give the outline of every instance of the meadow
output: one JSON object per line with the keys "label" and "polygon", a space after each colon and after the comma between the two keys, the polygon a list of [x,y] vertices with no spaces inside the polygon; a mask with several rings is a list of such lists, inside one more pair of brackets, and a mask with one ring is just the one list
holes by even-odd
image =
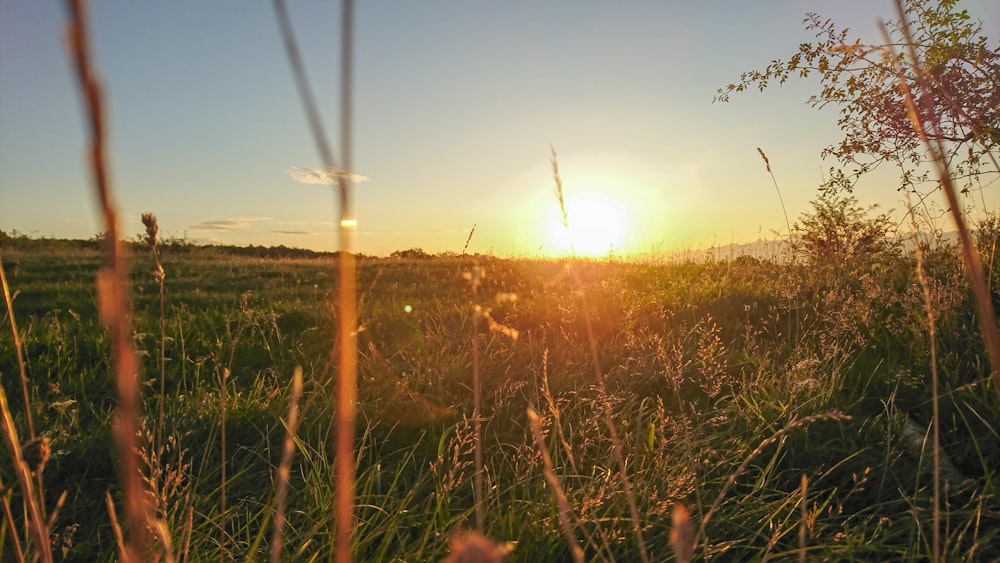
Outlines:
{"label": "meadow", "polygon": [[[387,258],[359,257],[358,409],[355,559],[362,561],[431,561],[446,558],[452,537],[476,526],[473,371],[481,376],[482,530],[511,561],[572,561],[576,541],[588,561],[674,560],[670,532],[696,534],[694,558],[734,560],[929,560],[932,516],[940,517],[942,550],[947,560],[974,561],[1000,558],[1000,510],[994,468],[1000,464],[1000,412],[957,248],[940,240],[927,242],[922,261],[927,291],[917,282],[917,256],[892,245],[848,258],[776,260],[737,256],[699,260],[540,260],[403,252]],[[283,560],[326,560],[334,551],[333,443],[336,255],[289,249],[202,247],[173,240],[158,247],[164,275],[163,309],[148,247],[130,243],[131,320],[143,375],[138,466],[163,529],[150,544],[150,559],[163,555],[165,540],[178,560],[263,560],[270,550],[275,517],[283,519]],[[4,236],[2,250],[27,372],[28,406],[17,389],[18,362],[10,331],[0,337],[0,374],[16,425],[24,435],[29,410],[37,433],[50,439],[52,456],[37,475],[49,516],[53,558],[65,561],[111,561],[119,554],[107,502],[121,503],[121,478],[111,424],[118,407],[109,339],[99,318],[94,280],[102,259],[96,242]],[[10,452],[0,452],[0,476],[11,517],[2,521],[3,560],[32,545]],[[934,515],[931,365],[939,377],[942,505]],[[988,230],[979,237],[995,303],[1000,293]],[[937,342],[931,355],[927,302],[934,312]],[[293,372],[302,368],[302,400],[293,400]],[[536,412],[543,449],[535,439],[527,410]],[[288,425],[290,403],[302,413],[300,425]],[[691,520],[673,520],[678,504],[687,508]],[[281,475],[287,475],[287,490],[277,511]],[[568,511],[550,486],[560,487]],[[624,486],[616,451],[626,466]]]}
{"label": "meadow", "polygon": [[[884,44],[868,50],[813,14],[805,22],[820,39],[718,91],[717,99],[816,70],[825,86],[811,104],[838,103],[845,140],[822,153],[854,166],[860,153],[877,161],[831,174],[812,210],[787,228],[787,252],[768,259],[714,253],[684,260],[529,259],[406,250],[382,259],[351,254],[356,218],[351,204],[352,2],[343,5],[340,166],[330,150],[283,3],[274,3],[293,73],[324,169],[317,172],[338,194],[341,253],[329,254],[285,248],[197,246],[183,240],[158,240],[156,216],[143,214],[145,233],[126,242],[110,186],[102,93],[89,49],[83,2],[71,2],[66,37],[83,104],[90,170],[105,233],[88,241],[41,239],[1,232],[5,331],[0,339],[0,429],[7,446],[0,454],[0,558],[19,561],[483,561],[841,560],[960,561],[1000,560],[1000,509],[993,469],[1000,461],[1000,344],[994,311],[1000,300],[997,217],[964,196],[996,169],[995,92],[977,75],[995,73],[997,56],[954,2],[900,2],[897,24],[882,25]],[[857,206],[852,181],[882,162],[897,163],[908,196],[926,180],[944,193],[961,245],[938,234],[913,238],[908,251],[888,218]],[[551,165],[564,228],[571,230],[554,148]],[[939,226],[921,199],[909,217],[933,231]],[[922,21],[911,35],[908,13]]]}

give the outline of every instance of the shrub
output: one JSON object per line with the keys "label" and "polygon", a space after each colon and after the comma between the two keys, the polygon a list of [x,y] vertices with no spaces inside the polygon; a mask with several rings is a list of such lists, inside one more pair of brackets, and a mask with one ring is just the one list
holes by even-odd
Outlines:
{"label": "shrub", "polygon": [[813,266],[831,266],[839,270],[854,269],[859,266],[898,256],[900,248],[898,241],[890,236],[895,228],[887,213],[875,214],[876,205],[865,210],[853,196],[824,191],[819,198],[811,202],[813,210],[803,214],[793,226],[790,244],[794,254]]}

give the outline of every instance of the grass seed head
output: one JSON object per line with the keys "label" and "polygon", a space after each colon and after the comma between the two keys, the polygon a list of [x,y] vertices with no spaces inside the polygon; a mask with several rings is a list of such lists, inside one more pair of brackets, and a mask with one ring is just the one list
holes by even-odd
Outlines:
{"label": "grass seed head", "polygon": [[469,531],[457,535],[450,541],[450,553],[443,563],[501,563],[503,558],[513,550],[509,544],[498,545],[490,539],[475,532]]}
{"label": "grass seed head", "polygon": [[158,224],[155,214],[151,213],[143,213],[141,217],[142,222],[146,229],[146,233],[147,237],[146,241],[149,246],[154,248],[157,246]]}
{"label": "grass seed head", "polygon": [[22,457],[29,470],[33,472],[40,472],[51,456],[51,443],[49,437],[38,437],[25,444],[22,450]]}

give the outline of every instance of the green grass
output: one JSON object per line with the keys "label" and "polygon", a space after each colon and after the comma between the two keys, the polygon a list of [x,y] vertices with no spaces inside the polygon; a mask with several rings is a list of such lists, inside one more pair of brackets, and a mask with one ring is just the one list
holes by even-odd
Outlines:
{"label": "green grass", "polygon": [[[761,449],[727,490],[705,531],[706,551],[731,560],[798,560],[802,474],[808,476],[806,553],[811,560],[927,560],[930,552],[931,494],[930,449],[914,452],[899,439],[906,416],[926,428],[931,410],[926,323],[912,256],[898,256],[849,271],[746,259],[704,263],[576,262],[579,286],[561,261],[455,257],[362,259],[359,265],[360,323],[357,529],[354,550],[358,560],[441,560],[453,533],[474,525],[471,366],[472,307],[491,307],[494,320],[520,331],[517,340],[489,330],[478,333],[483,393],[486,534],[498,542],[517,541],[512,561],[571,560],[525,414],[529,405],[540,413],[557,476],[577,518],[574,525],[589,560],[637,561],[639,554],[605,422],[606,412],[618,427],[648,551],[654,560],[670,559],[670,517],[675,503],[687,504],[697,526],[735,471],[756,448],[795,419],[837,411],[851,420],[814,422]],[[176,553],[200,560],[260,560],[268,556],[275,473],[280,461],[292,371],[300,364],[305,373],[305,412],[292,465],[284,542],[286,560],[328,559],[333,545],[332,404],[335,256],[303,252],[192,247],[174,243],[161,249],[166,278],[166,433],[174,442],[143,441]],[[35,427],[52,440],[54,455],[42,474],[49,509],[64,490],[69,495],[53,527],[55,558],[75,561],[114,560],[117,551],[103,496],[121,497],[110,426],[116,403],[108,340],[97,317],[94,281],[100,259],[93,244],[7,238],[2,255],[20,265],[10,282],[27,362]],[[927,259],[938,317],[943,450],[973,487],[948,491],[943,534],[949,561],[1000,558],[1000,509],[993,469],[1000,461],[1000,414],[955,252],[944,248]],[[147,254],[134,247],[132,282],[133,329],[143,365],[145,427],[155,430],[159,396],[159,292]],[[10,333],[0,335],[0,374],[22,432],[25,421]],[[594,382],[584,314],[592,323],[607,392]],[[461,275],[477,263],[487,270],[483,290],[473,296]],[[222,431],[226,433],[226,529],[220,529]],[[225,429],[220,429],[221,371],[229,368]],[[16,481],[6,449],[0,455],[0,475],[6,485]],[[498,292],[516,293],[515,302],[493,303]],[[26,534],[3,525],[4,537]],[[7,488],[17,508],[20,492]],[[9,540],[0,559],[12,556]]]}

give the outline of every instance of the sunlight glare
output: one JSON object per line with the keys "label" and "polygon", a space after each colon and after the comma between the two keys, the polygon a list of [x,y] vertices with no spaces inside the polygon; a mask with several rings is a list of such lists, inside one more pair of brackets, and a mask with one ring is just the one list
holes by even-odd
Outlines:
{"label": "sunlight glare", "polygon": [[574,253],[585,256],[600,256],[622,251],[628,232],[628,207],[622,201],[603,194],[591,193],[568,197],[566,203],[569,228],[564,227],[561,211],[557,204],[550,214],[548,225],[549,242],[560,252]]}

